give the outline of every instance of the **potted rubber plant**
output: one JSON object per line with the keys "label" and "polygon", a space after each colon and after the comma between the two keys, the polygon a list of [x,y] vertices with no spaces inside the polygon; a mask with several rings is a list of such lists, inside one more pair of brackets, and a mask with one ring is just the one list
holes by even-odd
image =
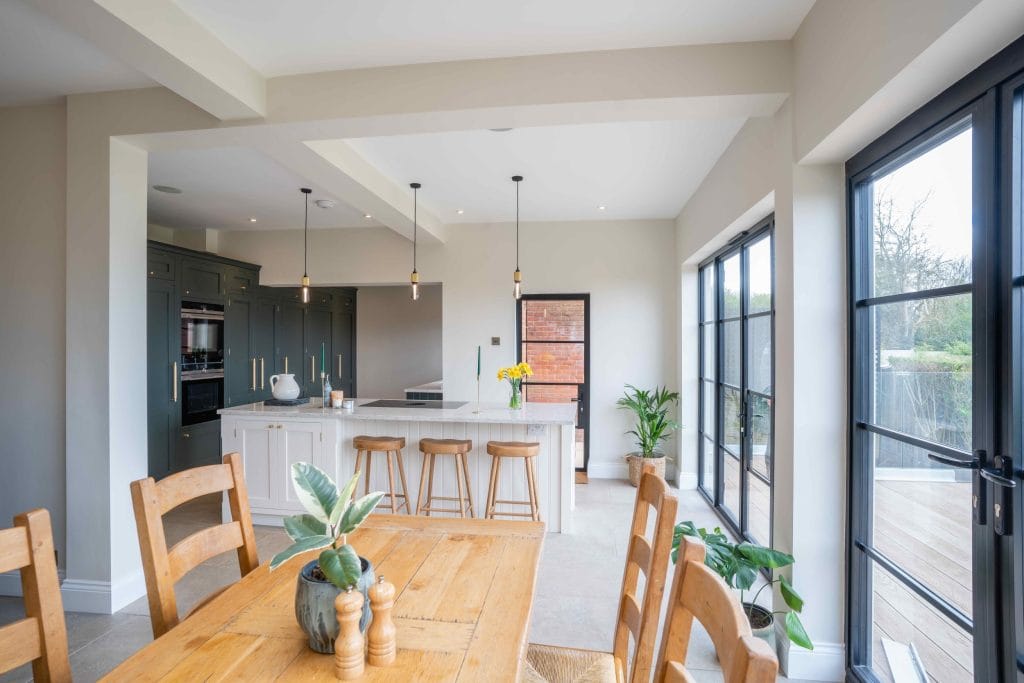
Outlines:
{"label": "potted rubber plant", "polygon": [[[789,640],[803,648],[814,650],[813,644],[797,614],[802,611],[804,602],[792,585],[782,574],[764,583],[748,603],[745,596],[755,583],[760,572],[765,569],[773,570],[792,565],[795,561],[792,555],[750,542],[733,543],[717,526],[711,533],[704,528],[697,528],[691,520],[678,523],[674,530],[672,557],[673,564],[677,561],[679,547],[684,536],[694,537],[702,540],[706,548],[705,564],[721,576],[729,586],[739,590],[743,610],[755,635],[773,644],[774,623],[776,615],[784,615],[784,627]],[[780,593],[788,610],[770,610],[758,604],[757,600],[764,589],[779,583]]]}
{"label": "potted rubber plant", "polygon": [[654,466],[656,474],[664,478],[665,474],[665,454],[658,449],[662,441],[668,438],[673,431],[679,428],[679,423],[669,416],[669,412],[679,401],[679,392],[669,392],[666,387],[657,387],[653,390],[639,389],[632,385],[626,385],[626,392],[617,402],[618,407],[633,412],[636,421],[633,429],[625,432],[634,436],[638,450],[626,455],[626,460],[629,466],[629,480],[634,487],[638,487],[643,465],[648,463]]}
{"label": "potted rubber plant", "polygon": [[351,586],[363,592],[365,601],[359,627],[365,632],[370,620],[368,590],[375,580],[372,564],[347,543],[347,535],[353,533],[379,503],[385,493],[375,492],[353,501],[353,494],[361,473],[356,473],[343,489],[339,489],[333,480],[319,468],[307,462],[295,462],[291,467],[292,484],[297,497],[308,513],[284,518],[285,531],[294,543],[273,557],[270,566],[271,571],[298,554],[323,549],[318,557],[304,565],[298,574],[295,601],[296,618],[307,636],[310,649],[322,653],[332,653],[339,630],[334,603],[339,593]]}

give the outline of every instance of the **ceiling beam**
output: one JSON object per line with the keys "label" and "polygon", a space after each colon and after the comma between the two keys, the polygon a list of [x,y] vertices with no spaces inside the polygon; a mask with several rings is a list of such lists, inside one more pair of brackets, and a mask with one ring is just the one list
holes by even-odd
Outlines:
{"label": "ceiling beam", "polygon": [[266,81],[261,75],[171,0],[30,0],[69,29],[90,40],[105,52],[143,73],[223,121],[262,118],[266,112]]}

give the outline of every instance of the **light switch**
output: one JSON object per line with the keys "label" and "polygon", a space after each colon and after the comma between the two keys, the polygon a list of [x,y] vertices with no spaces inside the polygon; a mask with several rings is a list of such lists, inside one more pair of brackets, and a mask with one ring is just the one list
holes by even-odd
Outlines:
{"label": "light switch", "polygon": [[500,346],[501,342],[500,337],[494,336],[495,337],[491,337],[491,345],[494,346]]}
{"label": "light switch", "polygon": [[546,425],[540,424],[528,424],[527,427],[527,436],[536,437],[543,437],[546,433]]}

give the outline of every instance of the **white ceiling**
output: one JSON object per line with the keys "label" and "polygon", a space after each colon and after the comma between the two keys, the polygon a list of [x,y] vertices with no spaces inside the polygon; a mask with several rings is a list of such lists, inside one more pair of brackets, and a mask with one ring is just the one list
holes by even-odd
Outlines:
{"label": "white ceiling", "polygon": [[508,132],[477,131],[356,139],[345,141],[375,167],[400,185],[421,181],[420,201],[444,223],[510,221],[515,215],[513,174],[525,176],[520,188],[521,221],[556,221],[632,219],[674,219],[742,125],[743,119],[637,122],[514,129]]}
{"label": "white ceiling", "polygon": [[254,67],[266,76],[400,64],[672,45],[790,39],[815,0],[643,0],[637,3],[620,0],[431,0],[293,0],[289,2],[271,0],[175,0],[178,4]]}
{"label": "white ceiling", "polygon": [[85,39],[65,29],[47,15],[21,0],[0,0],[0,106],[41,103],[70,94],[155,86],[149,78],[109,57]]}
{"label": "white ceiling", "polygon": [[[258,230],[302,227],[304,199],[298,188],[305,186],[311,187],[309,218],[310,228],[365,227],[380,225],[376,221],[364,218],[364,214],[341,202],[331,209],[321,209],[312,202],[319,198],[337,199],[258,151],[246,148],[217,148],[211,149],[152,152],[149,156],[149,189],[148,200],[149,222],[176,228],[197,229]],[[183,194],[167,194],[153,190],[152,185],[167,185],[181,189]],[[257,218],[255,224],[248,219]]]}

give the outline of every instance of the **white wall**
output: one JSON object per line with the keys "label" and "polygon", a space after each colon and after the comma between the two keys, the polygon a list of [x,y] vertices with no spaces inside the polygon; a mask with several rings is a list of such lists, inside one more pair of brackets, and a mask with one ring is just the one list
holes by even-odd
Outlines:
{"label": "white wall", "polygon": [[[521,265],[526,293],[591,293],[591,471],[594,476],[621,476],[624,471],[622,456],[634,448],[624,432],[629,426],[628,416],[613,405],[626,384],[676,386],[676,338],[675,233],[673,221],[611,221],[603,222],[531,223],[521,224]],[[476,346],[482,346],[484,371],[481,392],[484,401],[507,401],[507,388],[491,378],[498,367],[514,362],[515,302],[512,296],[513,226],[509,224],[450,225],[447,243],[420,249],[418,269],[424,282],[443,282],[443,367],[446,398],[471,401],[476,396]],[[309,273],[315,285],[405,284],[411,269],[411,243],[390,231],[381,229],[311,230]],[[241,231],[220,233],[220,254],[262,264],[262,283],[275,285],[296,284],[302,272],[301,231]],[[491,347],[491,336],[501,337],[501,346]]]}
{"label": "white wall", "polygon": [[15,514],[39,507],[49,509],[61,568],[65,561],[65,299],[65,211],[66,117],[64,103],[49,105],[0,109],[0,243],[0,290],[5,294],[0,300],[0,372],[6,389],[0,393],[0,514],[0,527],[9,527]]}
{"label": "white wall", "polygon": [[368,286],[359,288],[357,294],[356,357],[358,392],[363,398],[405,398],[405,389],[443,378],[442,334],[442,285],[421,286],[419,300],[411,301],[409,285],[395,286]]}

